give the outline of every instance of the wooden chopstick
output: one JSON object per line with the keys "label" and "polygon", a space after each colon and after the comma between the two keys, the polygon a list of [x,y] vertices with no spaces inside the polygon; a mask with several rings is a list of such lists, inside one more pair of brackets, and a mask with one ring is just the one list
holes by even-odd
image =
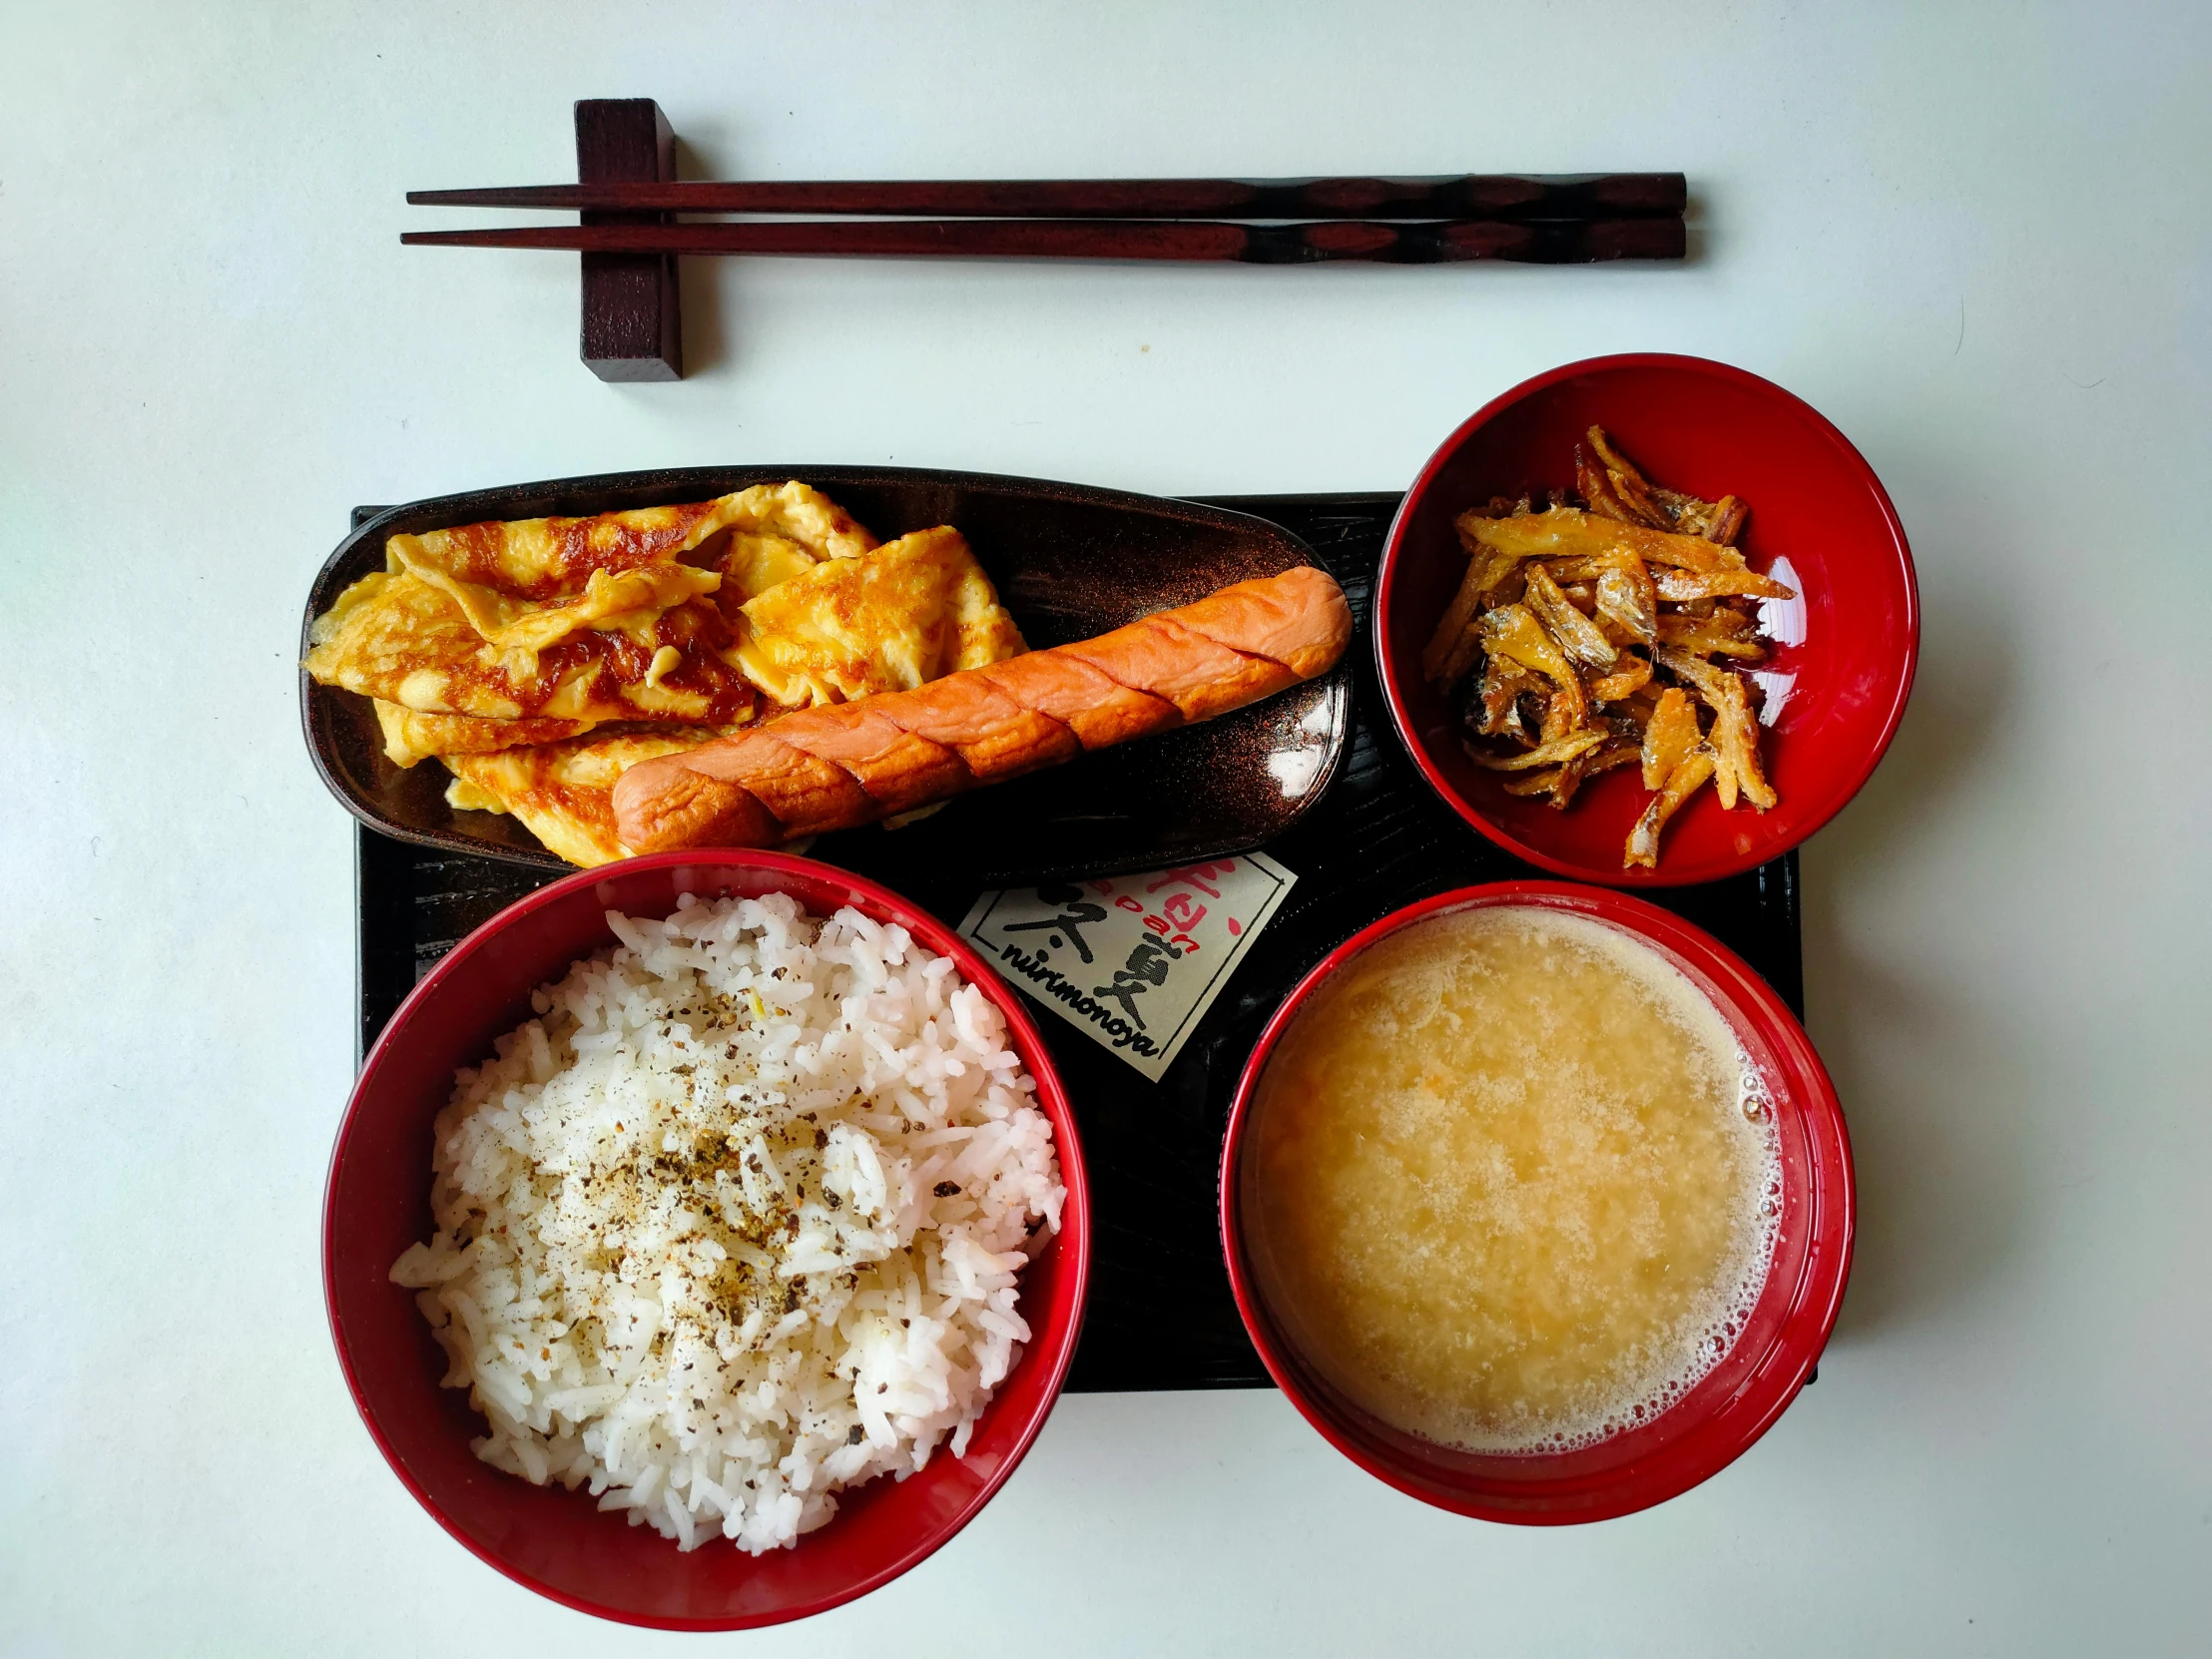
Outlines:
{"label": "wooden chopstick", "polygon": [[633,224],[557,226],[405,233],[402,244],[623,254],[1019,258],[1113,261],[1232,262],[1277,265],[1354,261],[1412,264],[1498,261],[1539,265],[1684,258],[1685,228],[1679,217],[1548,222],[1455,221],[1419,223],[1333,221],[1283,225],[1252,225],[1198,221],[994,220]]}
{"label": "wooden chopstick", "polygon": [[1256,180],[1125,180],[912,182],[693,182],[569,185],[408,192],[412,205],[586,211],[932,216],[990,218],[1227,219],[1611,219],[1681,215],[1686,203],[1686,179],[1679,173],[1554,176],[1468,175],[1415,178],[1315,178]]}

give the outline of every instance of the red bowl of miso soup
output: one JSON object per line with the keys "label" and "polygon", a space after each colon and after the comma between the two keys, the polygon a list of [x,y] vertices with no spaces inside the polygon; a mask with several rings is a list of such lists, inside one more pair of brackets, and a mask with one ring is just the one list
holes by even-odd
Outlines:
{"label": "red bowl of miso soup", "polygon": [[1710,1477],[1751,1447],[1808,1382],[1834,1323],[1849,1274],[1855,1202],[1848,1136],[1832,1083],[1798,1020],[1754,970],[1708,934],[1655,905],[1609,889],[1526,880],[1463,888],[1402,908],[1349,939],[1295,987],[1249,1058],[1232,1110],[1220,1179],[1224,1245],[1236,1301],[1264,1364],[1297,1407],[1330,1442],[1380,1479],[1436,1506],[1491,1520],[1549,1525],[1604,1519],[1661,1502]]}

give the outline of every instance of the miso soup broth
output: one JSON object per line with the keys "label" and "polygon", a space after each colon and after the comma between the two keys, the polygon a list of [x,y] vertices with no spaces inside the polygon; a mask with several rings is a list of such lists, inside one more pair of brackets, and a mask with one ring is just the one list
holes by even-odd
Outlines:
{"label": "miso soup broth", "polygon": [[1676,966],[1623,931],[1577,915],[1528,905],[1451,912],[1405,927],[1357,956],[1303,1007],[1269,1060],[1256,1094],[1240,1179],[1252,1258],[1262,1296],[1298,1350],[1347,1395],[1386,1421],[1431,1440],[1481,1450],[1550,1450],[1592,1443],[1662,1411],[1722,1358],[1764,1283],[1781,1188],[1768,1108],[1726,1018]]}

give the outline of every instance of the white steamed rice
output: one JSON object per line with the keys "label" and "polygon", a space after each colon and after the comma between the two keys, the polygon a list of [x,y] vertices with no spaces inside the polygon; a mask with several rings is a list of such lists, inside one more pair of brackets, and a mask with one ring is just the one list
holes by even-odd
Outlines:
{"label": "white steamed rice", "polygon": [[450,1361],[445,1385],[466,1387],[491,1429],[473,1445],[485,1462],[536,1482],[579,1486],[691,1549],[720,1533],[754,1554],[791,1543],[832,1516],[835,1490],[886,1472],[902,1478],[944,1444],[955,1457],[1030,1334],[1017,1309],[1017,1273],[1057,1227],[1064,1195],[1049,1127],[995,1007],[945,959],[848,908],[820,923],[786,895],[705,903],[688,898],[667,921],[608,915],[621,947],[583,961],[531,998],[536,1017],[498,1040],[492,1062],[461,1074],[435,1129],[434,1237],[401,1255],[390,1277],[411,1289]]}

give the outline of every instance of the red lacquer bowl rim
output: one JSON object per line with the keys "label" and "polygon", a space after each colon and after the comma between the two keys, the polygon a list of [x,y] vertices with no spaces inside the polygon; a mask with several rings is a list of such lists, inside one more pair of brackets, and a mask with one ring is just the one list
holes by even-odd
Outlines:
{"label": "red lacquer bowl rim", "polygon": [[[1420,773],[1440,798],[1473,829],[1516,857],[1555,874],[1615,887],[1661,887],[1721,879],[1752,869],[1795,848],[1820,830],[1855,797],[1884,757],[1904,716],[1916,675],[1921,642],[1917,575],[1903,523],[1878,475],[1844,433],[1812,406],[1782,386],[1734,365],[1686,354],[1643,352],[1608,355],[1570,362],[1529,378],[1482,405],[1435,449],[1405,493],[1390,526],[1380,565],[1371,620],[1378,677],[1395,732]],[[1818,815],[1799,818],[1754,839],[1752,847],[1684,873],[1661,858],[1658,868],[1617,868],[1565,859],[1509,831],[1459,793],[1436,765],[1419,739],[1401,687],[1407,667],[1391,651],[1388,623],[1402,555],[1415,512],[1446,467],[1479,430],[1508,408],[1563,381],[1620,369],[1669,369],[1721,380],[1787,406],[1828,443],[1874,501],[1888,529],[1903,580],[1905,619],[1891,698],[1875,742],[1845,770],[1845,784]]]}
{"label": "red lacquer bowl rim", "polygon": [[[1241,1075],[1226,1129],[1217,1195],[1224,1255],[1239,1314],[1270,1375],[1300,1413],[1329,1443],[1375,1477],[1425,1503],[1477,1518],[1523,1525],[1562,1525],[1616,1518],[1667,1500],[1708,1479],[1750,1448],[1793,1401],[1817,1364],[1838,1318],[1849,1275],[1855,1233],[1855,1184],[1848,1133],[1832,1081],[1797,1018],[1757,973],[1713,936],[1646,900],[1616,890],[1551,881],[1517,880],[1465,886],[1418,901],[1379,919],[1338,946],[1291,990],[1260,1036]],[[1428,1478],[1379,1458],[1308,1383],[1266,1308],[1243,1247],[1238,1163],[1258,1083],[1278,1042],[1318,988],[1369,947],[1410,925],[1449,910],[1500,905],[1553,907],[1616,925],[1693,970],[1692,976],[1763,1039],[1790,1086],[1775,1091],[1777,1115],[1800,1117],[1817,1149],[1804,1233],[1810,1244],[1781,1323],[1757,1368],[1725,1405],[1726,1433],[1668,1445],[1595,1481],[1579,1476],[1567,1508],[1536,1507],[1454,1489],[1444,1475]],[[1517,1491],[1541,1500],[1542,1486],[1530,1481]]]}
{"label": "red lacquer bowl rim", "polygon": [[[1081,1332],[1090,1263],[1090,1224],[1087,1181],[1072,1105],[1038,1029],[1014,991],[953,929],[885,886],[840,868],[789,853],[746,849],[704,849],[651,854],[577,872],[529,893],[485,921],[447,953],[400,1004],[365,1058],[338,1128],[327,1169],[322,1232],[322,1273],[325,1314],[341,1371],[363,1424],[393,1473],[429,1515],[470,1553],[509,1579],[570,1609],[630,1625],[672,1630],[715,1631],[765,1627],[813,1616],[867,1594],[914,1567],[950,1540],[975,1517],[1021,1463],[1057,1402]],[[1036,1082],[1039,1104],[1051,1119],[1066,1201],[1054,1247],[1072,1286],[1064,1321],[1036,1329],[1019,1363],[1046,1367],[1045,1384],[999,1465],[948,1522],[922,1530],[895,1560],[836,1589],[760,1615],[696,1618],[656,1616],[594,1601],[524,1571],[468,1533],[402,1462],[362,1385],[338,1315],[333,1259],[338,1173],[376,1074],[416,1010],[437,997],[463,964],[521,918],[612,877],[687,867],[736,873],[780,875],[810,886],[839,888],[848,902],[876,921],[896,922],[933,953],[952,957],[963,977],[983,990],[1006,1021],[1010,1038]]]}

